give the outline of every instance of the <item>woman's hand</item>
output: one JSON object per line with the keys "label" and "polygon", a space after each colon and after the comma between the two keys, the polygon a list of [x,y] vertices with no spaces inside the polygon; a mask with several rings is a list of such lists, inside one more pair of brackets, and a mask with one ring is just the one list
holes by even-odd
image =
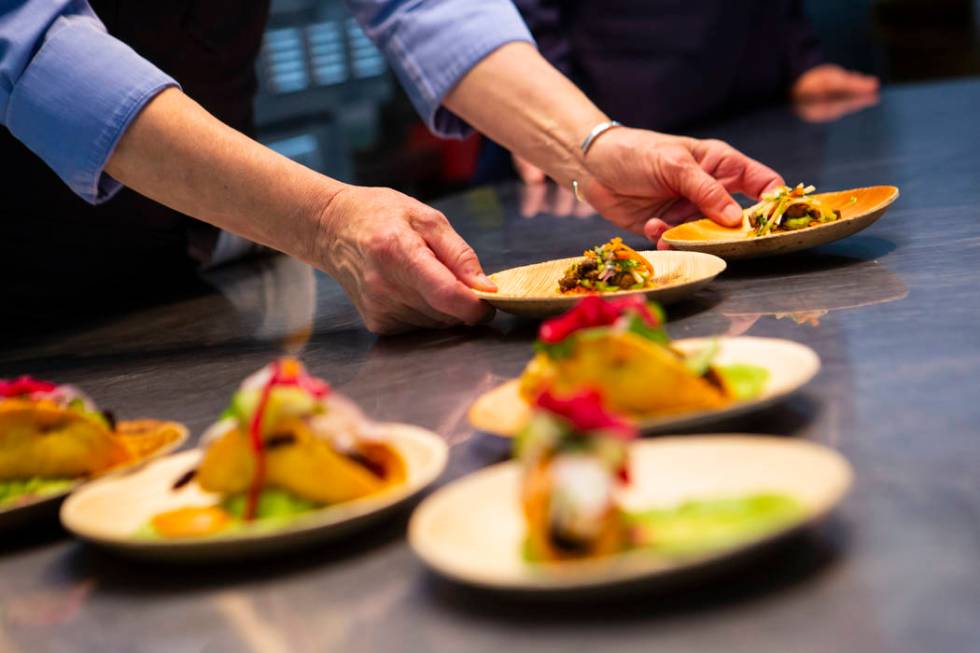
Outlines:
{"label": "woman's hand", "polygon": [[835,64],[823,64],[809,69],[796,80],[791,89],[791,97],[797,103],[802,103],[835,99],[874,96],[879,92],[879,81],[877,77],[847,70]]}
{"label": "woman's hand", "polygon": [[791,89],[791,94],[798,117],[808,122],[829,122],[878,103],[879,81],[876,77],[846,70],[832,63],[813,67],[798,78]]}
{"label": "woman's hand", "polygon": [[600,136],[586,155],[585,162],[589,177],[579,180],[580,190],[586,200],[602,215],[622,228],[646,236],[656,243],[669,227],[702,215],[726,226],[738,226],[742,218],[742,209],[730,193],[739,192],[756,199],[764,192],[784,183],[781,175],[719,140],[701,140],[627,128],[615,128]]}
{"label": "woman's hand", "polygon": [[528,185],[545,183],[547,177],[541,169],[535,166],[525,159],[516,154],[512,154],[512,164],[520,179],[523,183]]}
{"label": "woman's hand", "polygon": [[453,229],[442,213],[391,189],[347,186],[331,196],[320,215],[318,232],[312,244],[310,262],[326,271],[340,283],[352,300],[369,330],[385,334],[416,328],[445,327],[460,323],[475,324],[492,317],[492,309],[473,294],[469,288],[491,291],[496,287],[485,275],[475,253]]}

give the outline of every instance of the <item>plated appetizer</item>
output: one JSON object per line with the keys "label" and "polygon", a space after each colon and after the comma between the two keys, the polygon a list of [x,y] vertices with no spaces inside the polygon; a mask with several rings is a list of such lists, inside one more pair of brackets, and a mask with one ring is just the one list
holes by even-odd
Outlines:
{"label": "plated appetizer", "polygon": [[685,299],[708,284],[727,267],[723,260],[715,256],[695,252],[657,251],[636,252],[622,244],[618,238],[608,243],[585,252],[585,257],[561,258],[495,272],[489,276],[497,286],[497,292],[475,291],[478,297],[504,312],[540,319],[551,317],[571,309],[584,294],[638,295],[665,304]]}
{"label": "plated appetizer", "polygon": [[601,591],[665,583],[672,588],[684,580],[699,582],[749,552],[823,518],[844,496],[853,478],[849,464],[838,452],[811,442],[782,437],[717,434],[679,436],[640,440],[628,422],[602,406],[596,393],[585,393],[561,399],[543,392],[529,422],[515,442],[516,459],[478,470],[441,487],[418,506],[409,524],[409,542],[416,554],[433,570],[457,581],[483,588],[535,594],[568,593],[596,599]]}
{"label": "plated appetizer", "polygon": [[375,494],[406,481],[406,461],[374,424],[367,420],[353,403],[331,391],[327,383],[308,374],[300,362],[289,357],[270,364],[244,380],[221,419],[204,435],[205,450],[197,467],[174,479],[173,490],[178,490],[191,483],[219,499],[214,504],[181,506],[154,515],[143,531],[148,537],[179,538],[212,536],[247,526],[254,522],[281,523],[308,512]]}
{"label": "plated appetizer", "polygon": [[827,244],[853,235],[875,223],[899,196],[899,188],[892,186],[877,186],[814,194],[813,187],[800,184],[793,188],[783,186],[763,195],[761,202],[743,211],[743,223],[737,228],[726,227],[706,218],[677,225],[663,233],[662,241],[676,250],[713,254],[728,260],[744,259],[785,254]]}
{"label": "plated appetizer", "polygon": [[559,291],[564,294],[576,294],[609,292],[631,290],[641,290],[654,287],[655,272],[653,267],[647,258],[623,243],[621,238],[615,237],[607,243],[596,246],[584,252],[584,260],[571,264],[559,282]]}
{"label": "plated appetizer", "polygon": [[634,419],[701,409],[719,408],[731,402],[751,399],[760,394],[768,376],[766,369],[750,364],[718,365],[713,362],[719,348],[715,340],[696,351],[686,352],[673,347],[663,327],[665,319],[660,307],[636,296],[609,300],[589,295],[567,314],[542,323],[535,347],[537,353],[520,377],[521,396],[531,404],[546,389],[560,395],[595,389],[609,409]]}
{"label": "plated appetizer", "polygon": [[696,338],[672,341],[663,329],[664,315],[658,306],[633,296],[605,299],[598,296],[586,296],[568,313],[542,323],[535,346],[536,353],[519,378],[507,382],[482,394],[469,409],[470,422],[481,431],[512,438],[530,421],[533,405],[542,391],[549,390],[559,398],[585,391],[596,391],[607,408],[631,421],[645,433],[687,428],[759,408],[786,396],[808,382],[819,368],[819,359],[811,349],[792,341],[749,337]]}
{"label": "plated appetizer", "polygon": [[562,400],[546,391],[539,396],[533,418],[515,441],[515,456],[522,467],[520,496],[527,533],[523,553],[526,562],[541,563],[599,558],[638,549],[665,556],[707,552],[776,530],[798,518],[803,509],[791,495],[770,492],[708,499],[689,498],[679,505],[629,511],[622,506],[622,491],[631,483],[630,444],[638,435],[634,426],[604,408],[597,392],[585,392]]}
{"label": "plated appetizer", "polygon": [[75,387],[22,376],[12,380],[0,380],[0,511],[26,506],[45,499],[63,496],[80,482],[140,461],[156,453],[176,447],[186,436],[186,429],[179,423],[153,420],[116,421],[112,413],[101,409],[86,395]]}
{"label": "plated appetizer", "polygon": [[[809,195],[816,189],[813,185],[805,186],[801,183],[795,187],[781,186],[770,192],[762,195],[762,201],[744,212],[744,219],[756,237],[782,232],[799,230],[807,227],[838,221],[841,217],[841,209],[827,207],[820,199]],[[851,197],[852,204],[857,201],[857,197]]]}
{"label": "plated appetizer", "polygon": [[263,368],[243,381],[218,421],[202,437],[202,447],[167,456],[135,470],[97,480],[74,492],[64,503],[59,514],[64,527],[81,538],[126,555],[160,560],[197,562],[263,555],[344,537],[385,518],[428,486],[444,471],[449,449],[439,434],[406,424],[372,422],[351,402],[332,390],[326,382],[309,374],[297,360],[286,357]]}

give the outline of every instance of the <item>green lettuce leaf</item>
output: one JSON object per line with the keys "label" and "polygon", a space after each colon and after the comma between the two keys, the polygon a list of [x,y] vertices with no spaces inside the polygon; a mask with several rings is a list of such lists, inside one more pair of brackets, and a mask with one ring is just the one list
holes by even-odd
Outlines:
{"label": "green lettuce leaf", "polygon": [[767,369],[758,366],[747,364],[733,364],[724,366],[716,366],[715,370],[723,379],[735,399],[740,401],[752,399],[759,396],[763,391],[769,378],[769,373]]}
{"label": "green lettuce leaf", "polygon": [[684,363],[689,372],[696,376],[703,376],[708,370],[712,361],[717,354],[719,347],[717,340],[712,339],[705,347],[689,355],[685,356]]}
{"label": "green lettuce leaf", "polygon": [[[262,491],[259,497],[256,513],[256,519],[288,519],[318,508],[320,504],[298,497],[284,490],[268,488]],[[235,519],[243,519],[247,502],[245,493],[228,497],[221,506]]]}
{"label": "green lettuce leaf", "polygon": [[0,506],[21,502],[25,502],[30,499],[57,494],[70,490],[76,483],[77,479],[61,478],[36,478],[32,479],[0,481]]}
{"label": "green lettuce leaf", "polygon": [[793,497],[772,493],[763,493],[738,498],[689,501],[672,508],[648,510],[627,515],[640,534],[640,545],[655,552],[670,555],[698,554],[731,547],[762,536],[792,524],[803,515],[803,508]]}

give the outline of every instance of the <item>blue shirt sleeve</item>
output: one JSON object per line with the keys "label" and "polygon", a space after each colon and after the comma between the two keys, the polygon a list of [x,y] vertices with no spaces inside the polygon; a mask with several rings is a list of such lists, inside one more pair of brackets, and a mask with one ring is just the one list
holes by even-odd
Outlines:
{"label": "blue shirt sleeve", "polygon": [[74,192],[90,203],[98,203],[111,197],[121,186],[102,170],[122,135],[144,105],[160,91],[177,83],[126,45],[109,35],[85,0],[6,0],[0,9],[0,121],[19,140],[49,165]]}
{"label": "blue shirt sleeve", "polygon": [[417,110],[434,133],[446,137],[462,138],[471,131],[468,125],[441,105],[446,94],[453,89],[463,76],[481,60],[503,45],[517,41],[534,43],[530,33],[510,0],[347,0],[348,6],[367,34],[385,54]]}

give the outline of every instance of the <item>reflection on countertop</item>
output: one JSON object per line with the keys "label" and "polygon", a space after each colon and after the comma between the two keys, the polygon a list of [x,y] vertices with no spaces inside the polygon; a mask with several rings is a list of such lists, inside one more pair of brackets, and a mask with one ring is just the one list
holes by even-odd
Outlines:
{"label": "reflection on countertop", "polygon": [[[830,444],[848,457],[857,472],[854,491],[833,520],[733,575],[715,582],[588,608],[520,604],[463,590],[425,572],[404,541],[406,513],[385,529],[282,558],[202,568],[162,567],[126,561],[62,536],[0,545],[0,650],[23,651],[323,650],[497,652],[600,650],[667,653],[734,649],[763,653],[839,650],[887,653],[898,650],[959,653],[979,639],[980,572],[975,517],[980,511],[975,468],[980,455],[980,402],[971,401],[980,375],[977,274],[980,257],[980,140],[975,109],[980,103],[980,80],[885,88],[879,104],[831,123],[805,124],[787,107],[738,117],[695,134],[722,138],[780,171],[787,180],[805,180],[825,189],[890,183],[902,187],[902,197],[879,222],[855,237],[807,252],[731,266],[711,286],[669,309],[668,331],[675,338],[724,334],[737,319],[751,324],[752,336],[791,338],[816,350],[823,366],[815,380],[789,399],[764,411],[714,426],[711,430],[784,434]],[[299,350],[310,370],[327,379],[377,419],[405,421],[436,430],[453,444],[445,482],[504,458],[511,443],[473,432],[464,419],[468,403],[484,389],[518,374],[530,357],[538,323],[501,314],[481,327],[378,338],[364,331],[351,304],[334,281],[285,259],[231,266],[207,283],[199,277],[146,301],[82,319],[68,313],[4,339],[0,352],[0,377],[25,372],[77,384],[120,415],[180,418],[196,435],[219,415],[242,378],[282,352]],[[437,203],[491,271],[571,255],[618,233],[597,217],[522,216],[519,185],[480,188]],[[120,303],[110,287],[100,293]]]}
{"label": "reflection on countertop", "polygon": [[879,259],[895,248],[891,243],[875,237],[858,235],[842,243],[792,257],[786,257],[733,265],[717,286],[720,292],[737,283],[738,293],[726,293],[716,309],[732,322],[725,335],[740,335],[745,333],[761,318],[788,319],[798,325],[819,326],[822,319],[831,312],[897,301],[907,297],[908,289],[900,276],[892,271]]}

